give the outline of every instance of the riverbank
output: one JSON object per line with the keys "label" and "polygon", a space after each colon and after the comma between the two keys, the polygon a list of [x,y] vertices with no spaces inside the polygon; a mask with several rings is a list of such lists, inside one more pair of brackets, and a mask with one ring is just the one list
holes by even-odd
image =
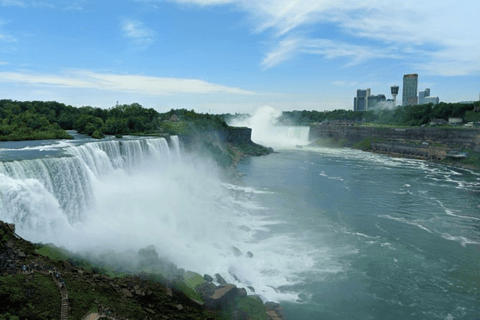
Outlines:
{"label": "riverbank", "polygon": [[[476,170],[480,170],[480,129],[472,128],[446,127],[403,127],[381,126],[337,125],[317,125],[311,127],[310,138],[316,144],[322,146],[350,147],[356,149],[399,157],[428,160],[439,163],[463,167]],[[464,158],[457,158],[453,156],[458,153],[466,154]]]}

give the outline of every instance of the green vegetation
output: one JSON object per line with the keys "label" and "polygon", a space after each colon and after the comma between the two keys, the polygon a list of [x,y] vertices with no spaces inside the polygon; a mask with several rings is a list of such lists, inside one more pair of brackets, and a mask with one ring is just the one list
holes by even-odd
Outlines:
{"label": "green vegetation", "polygon": [[265,306],[260,298],[255,296],[249,296],[241,298],[237,298],[235,302],[236,304],[235,306],[237,310],[240,310],[246,313],[250,316],[249,319],[254,320],[267,320],[267,315]]}
{"label": "green vegetation", "polygon": [[129,105],[117,105],[108,109],[95,108],[88,106],[77,108],[56,102],[28,101],[24,102],[8,100],[0,100],[0,140],[26,140],[49,139],[69,139],[73,138],[64,130],[76,130],[81,133],[100,139],[106,135],[114,135],[118,137],[126,134],[153,135],[169,134],[176,135],[191,135],[201,132],[224,130],[228,130],[229,126],[219,117],[214,115],[197,113],[193,110],[179,109],[173,109],[165,113],[159,113],[152,108],[148,109],[144,108],[138,103],[133,103]]}
{"label": "green vegetation", "polygon": [[53,244],[48,244],[40,246],[40,248],[35,250],[35,252],[56,261],[61,260],[66,260],[70,257],[71,253],[64,249],[57,247]]}
{"label": "green vegetation", "polygon": [[[337,120],[345,120],[388,125],[407,126],[419,126],[428,124],[433,119],[442,119],[448,121],[448,117],[458,117],[471,122],[480,121],[480,112],[474,112],[474,106],[480,106],[480,102],[466,103],[441,103],[435,105],[431,104],[412,106],[401,106],[391,109],[375,109],[364,112],[350,110],[314,111],[285,111],[279,119],[279,123],[287,125],[308,125],[319,122]],[[240,118],[245,117],[245,115],[234,115],[227,114],[221,116],[225,119],[229,120],[236,116]]]}
{"label": "green vegetation", "polygon": [[354,142],[353,148],[361,150],[366,151],[371,149],[371,146],[372,138],[365,138],[360,141],[355,143]]}
{"label": "green vegetation", "polygon": [[[60,318],[60,309],[61,297],[59,289],[50,277],[41,274],[25,275],[18,274],[14,275],[8,275],[0,277],[0,305],[0,319],[30,319],[56,319]],[[16,316],[8,314],[14,309]]]}

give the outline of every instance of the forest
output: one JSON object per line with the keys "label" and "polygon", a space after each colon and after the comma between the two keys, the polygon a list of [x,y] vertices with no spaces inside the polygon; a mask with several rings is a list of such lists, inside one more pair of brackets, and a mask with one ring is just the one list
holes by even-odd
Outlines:
{"label": "forest", "polygon": [[53,101],[24,101],[0,100],[0,140],[69,139],[73,138],[64,130],[76,130],[80,133],[86,134],[94,138],[100,139],[107,135],[115,135],[119,137],[128,134],[134,135],[189,134],[199,131],[208,131],[228,128],[227,124],[217,116],[213,115],[197,113],[193,110],[189,111],[185,109],[173,109],[162,114],[151,108],[147,109],[137,103],[127,104],[117,104],[109,109],[87,106],[78,108]]}

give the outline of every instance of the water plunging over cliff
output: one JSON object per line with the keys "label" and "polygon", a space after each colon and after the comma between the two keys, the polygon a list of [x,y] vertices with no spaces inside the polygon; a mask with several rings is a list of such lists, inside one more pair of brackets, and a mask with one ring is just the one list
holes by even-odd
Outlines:
{"label": "water plunging over cliff", "polygon": [[278,124],[277,120],[281,115],[280,111],[268,106],[265,106],[255,111],[255,112],[251,117],[244,121],[239,122],[233,121],[230,125],[252,127],[252,141],[265,146],[277,148],[289,148],[306,145],[309,143],[309,133],[310,127],[306,126],[287,126]]}

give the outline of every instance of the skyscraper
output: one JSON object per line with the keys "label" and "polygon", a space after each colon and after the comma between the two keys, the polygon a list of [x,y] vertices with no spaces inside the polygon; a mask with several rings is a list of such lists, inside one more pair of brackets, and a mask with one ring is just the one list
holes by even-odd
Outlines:
{"label": "skyscraper", "polygon": [[357,95],[354,99],[354,111],[367,111],[368,109],[368,99],[371,94],[371,89],[369,88],[365,90],[359,89],[357,91]]}
{"label": "skyscraper", "polygon": [[403,106],[410,105],[417,105],[418,103],[417,90],[418,92],[418,74],[405,74],[403,80],[402,104]]}
{"label": "skyscraper", "polygon": [[367,89],[358,89],[357,91],[357,95],[354,99],[354,111],[367,111],[375,108],[379,106],[381,103],[386,101],[386,99],[385,95],[381,94],[377,95],[371,95],[371,89],[369,88]]}

